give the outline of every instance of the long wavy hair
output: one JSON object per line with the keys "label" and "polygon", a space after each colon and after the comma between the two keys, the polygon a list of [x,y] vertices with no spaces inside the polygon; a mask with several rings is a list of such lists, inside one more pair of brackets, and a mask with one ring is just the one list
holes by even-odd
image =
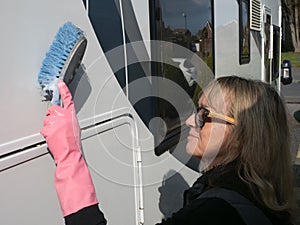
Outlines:
{"label": "long wavy hair", "polygon": [[218,78],[210,84],[209,92],[207,96],[208,104],[213,107],[216,98],[224,98],[227,113],[235,119],[236,124],[230,127],[231,130],[226,141],[222,144],[221,151],[225,158],[223,163],[227,164],[233,161],[237,161],[238,167],[238,174],[241,179],[248,184],[250,188],[254,186],[258,192],[254,196],[258,195],[258,201],[266,207],[273,211],[284,211],[291,212],[295,204],[295,197],[293,193],[293,181],[290,148],[290,137],[289,128],[285,106],[280,96],[272,86],[261,81],[249,80],[238,77],[233,76]]}

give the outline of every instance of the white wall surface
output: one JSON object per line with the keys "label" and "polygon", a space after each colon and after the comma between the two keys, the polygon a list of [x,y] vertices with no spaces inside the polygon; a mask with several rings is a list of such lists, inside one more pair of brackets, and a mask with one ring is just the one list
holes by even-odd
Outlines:
{"label": "white wall surface", "polygon": [[[135,156],[132,150],[139,146],[142,153],[143,169],[145,216],[146,224],[153,224],[163,218],[163,210],[159,207],[161,195],[159,187],[170,177],[175,173],[180,177],[185,176],[183,183],[189,186],[197,175],[167,152],[161,158],[154,155],[153,137],[133,109],[117,82],[114,75],[109,66],[92,28],[81,0],[31,0],[25,1],[11,0],[2,2],[0,10],[0,19],[1,37],[0,48],[3,52],[0,56],[1,67],[0,86],[0,96],[2,103],[0,114],[0,204],[1,212],[0,224],[11,225],[19,224],[26,225],[42,224],[47,225],[62,224],[62,218],[55,192],[53,178],[55,166],[48,152],[45,144],[35,145],[44,141],[43,137],[39,134],[49,103],[41,101],[37,77],[43,60],[60,26],[69,20],[84,31],[88,40],[88,44],[79,75],[70,86],[75,102],[75,106],[82,130],[83,138],[83,150],[91,169],[101,206],[110,224],[136,224],[137,201],[136,178],[137,169],[134,164]],[[98,130],[93,127],[120,116],[133,120],[129,127],[125,125],[113,127],[107,130]],[[148,1],[144,1],[143,11],[139,12],[140,2],[134,1],[134,7],[138,18],[142,18],[142,14],[148,7]],[[143,25],[149,19],[145,19],[139,22],[143,37],[147,39],[149,35]],[[170,209],[173,205],[164,205],[163,209]],[[137,134],[140,136],[135,140]],[[95,168],[100,174],[95,172]]]}
{"label": "white wall surface", "polygon": [[215,15],[215,73],[216,77],[232,75],[235,75],[247,78],[257,79],[261,79],[261,56],[258,48],[252,35],[251,34],[251,39],[250,52],[251,50],[250,60],[249,64],[245,64],[241,65],[239,63],[239,6],[237,1],[230,1],[216,0],[214,4],[215,12],[214,17]]}

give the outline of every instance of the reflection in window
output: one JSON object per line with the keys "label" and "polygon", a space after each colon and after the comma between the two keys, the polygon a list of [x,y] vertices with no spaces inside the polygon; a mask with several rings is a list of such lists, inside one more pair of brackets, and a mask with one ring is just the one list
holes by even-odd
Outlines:
{"label": "reflection in window", "polygon": [[[187,49],[191,52],[190,57],[182,54],[174,45],[163,46],[155,50],[156,57],[164,58],[164,62],[173,61],[178,66],[174,66],[167,63],[155,63],[152,74],[166,78],[180,86],[190,97],[196,106],[201,89],[213,78],[212,74],[214,62],[213,41],[213,24],[212,11],[213,9],[212,0],[203,0],[199,1],[189,0],[154,0],[154,14],[152,39],[160,40],[179,45]],[[192,111],[191,106],[187,106],[185,115],[179,115],[174,111],[174,107],[167,101],[157,100],[157,116],[163,118],[167,127],[167,132],[164,140],[158,148],[163,148],[164,151],[171,146],[176,144],[176,137],[180,135],[180,131],[182,124]],[[200,71],[191,58],[193,54],[201,58],[210,72]],[[176,96],[176,90],[166,90],[166,88],[160,87],[156,90],[158,96],[164,96],[163,92],[173,92]],[[163,144],[168,142],[167,146]],[[156,138],[161,141],[160,137]]]}
{"label": "reflection in window", "polygon": [[240,36],[239,41],[240,48],[239,49],[240,60],[240,64],[250,63],[250,17],[249,12],[250,14],[249,4],[249,0],[240,0],[239,11],[239,32]]}
{"label": "reflection in window", "polygon": [[211,0],[194,1],[192,0],[185,1],[177,0],[157,0],[156,5],[158,12],[160,15],[156,24],[156,33],[155,38],[159,40],[169,41],[187,48],[199,55],[207,63],[212,70],[213,66],[212,60],[213,56],[213,38],[212,15],[212,5]]}

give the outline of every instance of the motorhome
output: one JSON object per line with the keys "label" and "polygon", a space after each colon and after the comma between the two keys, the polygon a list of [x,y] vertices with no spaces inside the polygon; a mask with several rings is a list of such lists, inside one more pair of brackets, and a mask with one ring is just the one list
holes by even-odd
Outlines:
{"label": "motorhome", "polygon": [[88,41],[86,52],[74,79],[69,85],[73,98],[82,133],[82,149],[90,170],[100,203],[100,207],[104,212],[109,224],[154,224],[178,210],[183,204],[183,193],[199,175],[199,169],[203,166],[200,161],[188,155],[185,150],[186,132],[185,120],[192,112],[201,88],[213,78],[228,75],[234,75],[261,80],[271,83],[280,91],[281,7],[279,0],[138,0],[99,1],[95,0],[29,0],[25,1],[12,0],[3,2],[0,10],[1,42],[1,86],[0,90],[2,102],[0,118],[0,205],[1,211],[0,224],[7,225],[45,225],[64,224],[53,181],[55,166],[44,139],[39,132],[43,125],[43,120],[50,103],[41,98],[37,77],[44,57],[59,27],[69,20],[83,30]]}

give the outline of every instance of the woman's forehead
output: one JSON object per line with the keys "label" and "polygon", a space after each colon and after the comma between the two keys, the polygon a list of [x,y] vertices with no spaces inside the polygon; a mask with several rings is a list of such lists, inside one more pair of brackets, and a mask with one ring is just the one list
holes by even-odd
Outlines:
{"label": "woman's forehead", "polygon": [[198,106],[207,106],[207,102],[208,103],[206,95],[204,93],[202,94],[201,95],[198,101]]}
{"label": "woman's forehead", "polygon": [[223,112],[222,111],[226,112],[228,101],[226,101],[226,91],[222,91],[222,90],[219,85],[209,85],[209,86],[205,88],[199,98],[198,103],[199,107],[201,105],[216,110]]}

